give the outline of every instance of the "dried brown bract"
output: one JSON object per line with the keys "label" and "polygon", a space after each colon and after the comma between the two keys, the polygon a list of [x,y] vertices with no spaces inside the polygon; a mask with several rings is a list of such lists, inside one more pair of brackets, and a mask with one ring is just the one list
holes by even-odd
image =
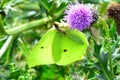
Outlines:
{"label": "dried brown bract", "polygon": [[111,2],[108,7],[107,10],[108,17],[113,18],[115,20],[116,26],[116,28],[119,35],[120,33],[120,4],[119,4],[115,2]]}

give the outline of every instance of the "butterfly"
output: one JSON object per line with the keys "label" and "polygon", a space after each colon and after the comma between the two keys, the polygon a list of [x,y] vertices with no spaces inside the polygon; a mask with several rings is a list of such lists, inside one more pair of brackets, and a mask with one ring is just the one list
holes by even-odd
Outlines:
{"label": "butterfly", "polygon": [[50,64],[64,65],[68,65],[72,63],[81,59],[82,59],[83,56],[86,51],[86,50],[88,46],[89,45],[87,40],[85,36],[82,32],[79,31],[66,28],[65,28],[64,32],[58,31],[57,29],[53,28],[49,30],[48,30],[40,40],[37,45],[33,48],[28,56],[27,61],[28,66],[30,67],[34,67],[34,66]]}

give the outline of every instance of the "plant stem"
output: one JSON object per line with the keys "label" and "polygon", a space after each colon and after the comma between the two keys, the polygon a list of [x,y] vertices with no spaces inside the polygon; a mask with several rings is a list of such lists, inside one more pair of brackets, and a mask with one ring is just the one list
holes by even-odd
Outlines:
{"label": "plant stem", "polygon": [[105,69],[103,64],[100,58],[100,57],[99,55],[99,60],[102,68],[107,80],[110,80],[109,75],[108,75],[106,70]]}
{"label": "plant stem", "polygon": [[0,59],[2,57],[5,52],[12,43],[15,37],[16,36],[9,36],[8,38],[0,50]]}
{"label": "plant stem", "polygon": [[99,18],[104,27],[106,35],[108,46],[108,58],[110,70],[110,80],[114,80],[114,75],[112,63],[112,53],[110,45],[111,40],[110,42],[110,39],[109,28],[105,21],[100,17]]}
{"label": "plant stem", "polygon": [[[6,60],[5,64],[9,63],[11,59],[11,53],[13,44],[10,44],[9,47],[6,52]],[[13,43],[13,42],[12,41],[12,43]]]}
{"label": "plant stem", "polygon": [[108,54],[109,52],[108,56],[110,68],[111,76],[111,80],[114,80],[114,75],[112,63],[112,54],[110,46],[110,41],[108,41],[108,52],[109,50]]}
{"label": "plant stem", "polygon": [[24,24],[13,28],[11,28],[7,30],[5,30],[8,35],[18,34],[19,33],[28,29],[35,27],[41,26],[45,24],[52,19],[48,18],[47,16],[46,18],[42,18],[44,19],[37,20],[27,23]]}
{"label": "plant stem", "polygon": [[0,15],[0,32],[6,34],[6,33],[3,27],[2,15]]}

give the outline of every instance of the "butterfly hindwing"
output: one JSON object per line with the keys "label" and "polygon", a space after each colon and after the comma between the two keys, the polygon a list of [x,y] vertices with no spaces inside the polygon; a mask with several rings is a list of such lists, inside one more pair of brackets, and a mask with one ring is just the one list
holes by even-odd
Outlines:
{"label": "butterfly hindwing", "polygon": [[[83,34],[83,33],[78,31],[72,30],[65,33],[67,33],[67,34],[63,36],[61,46],[62,46],[61,53],[62,55],[60,59],[57,63],[57,64],[62,65],[67,65],[73,62],[80,60],[83,56],[83,55],[85,52],[88,46],[88,44],[87,40]],[[59,52],[58,54],[60,54]]]}

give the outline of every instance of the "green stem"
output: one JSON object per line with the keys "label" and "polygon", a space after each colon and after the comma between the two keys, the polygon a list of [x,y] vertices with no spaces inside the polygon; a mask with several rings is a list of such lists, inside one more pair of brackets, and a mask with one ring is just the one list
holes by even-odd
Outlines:
{"label": "green stem", "polygon": [[[15,35],[25,30],[35,27],[41,26],[45,24],[52,19],[49,18],[48,17],[38,20],[27,23],[17,27],[11,28],[4,31],[9,35],[12,35],[8,37],[8,38],[0,50],[0,58],[1,58],[8,48],[12,43],[15,37],[17,36]],[[2,29],[4,30],[3,26]]]}
{"label": "green stem", "polygon": [[3,27],[2,15],[0,15],[0,32],[6,34],[6,33]]}
{"label": "green stem", "polygon": [[110,68],[111,76],[111,80],[114,80],[114,75],[112,63],[112,54],[110,46],[110,40],[108,43],[108,49],[109,53],[108,51],[109,55],[108,56]]}
{"label": "green stem", "polygon": [[28,29],[35,27],[41,26],[45,24],[52,19],[48,18],[47,16],[46,18],[42,18],[44,19],[37,20],[27,23],[24,24],[13,28],[11,28],[7,30],[5,30],[8,35],[18,34],[19,33]]}
{"label": "green stem", "polygon": [[[106,70],[105,69],[103,64],[100,58],[99,59],[100,63],[104,73],[107,79],[108,80],[110,80],[109,75],[108,75]],[[99,57],[100,57],[100,56],[99,55]]]}
{"label": "green stem", "polygon": [[8,38],[0,50],[0,58],[1,58],[8,48],[12,43],[15,37],[16,36],[9,36]]}
{"label": "green stem", "polygon": [[6,52],[6,60],[5,64],[9,63],[11,58],[12,45],[14,45],[12,43],[14,42],[12,42],[9,46]]}
{"label": "green stem", "polygon": [[99,18],[104,27],[106,35],[108,46],[108,58],[110,70],[110,77],[111,75],[110,79],[113,80],[114,80],[114,75],[112,63],[112,52],[110,46],[110,39],[109,28],[105,21],[100,17]]}
{"label": "green stem", "polygon": [[103,28],[104,28],[106,34],[106,38],[108,38],[109,40],[110,37],[108,25],[106,23],[100,16],[99,19],[102,24],[103,24]]}

